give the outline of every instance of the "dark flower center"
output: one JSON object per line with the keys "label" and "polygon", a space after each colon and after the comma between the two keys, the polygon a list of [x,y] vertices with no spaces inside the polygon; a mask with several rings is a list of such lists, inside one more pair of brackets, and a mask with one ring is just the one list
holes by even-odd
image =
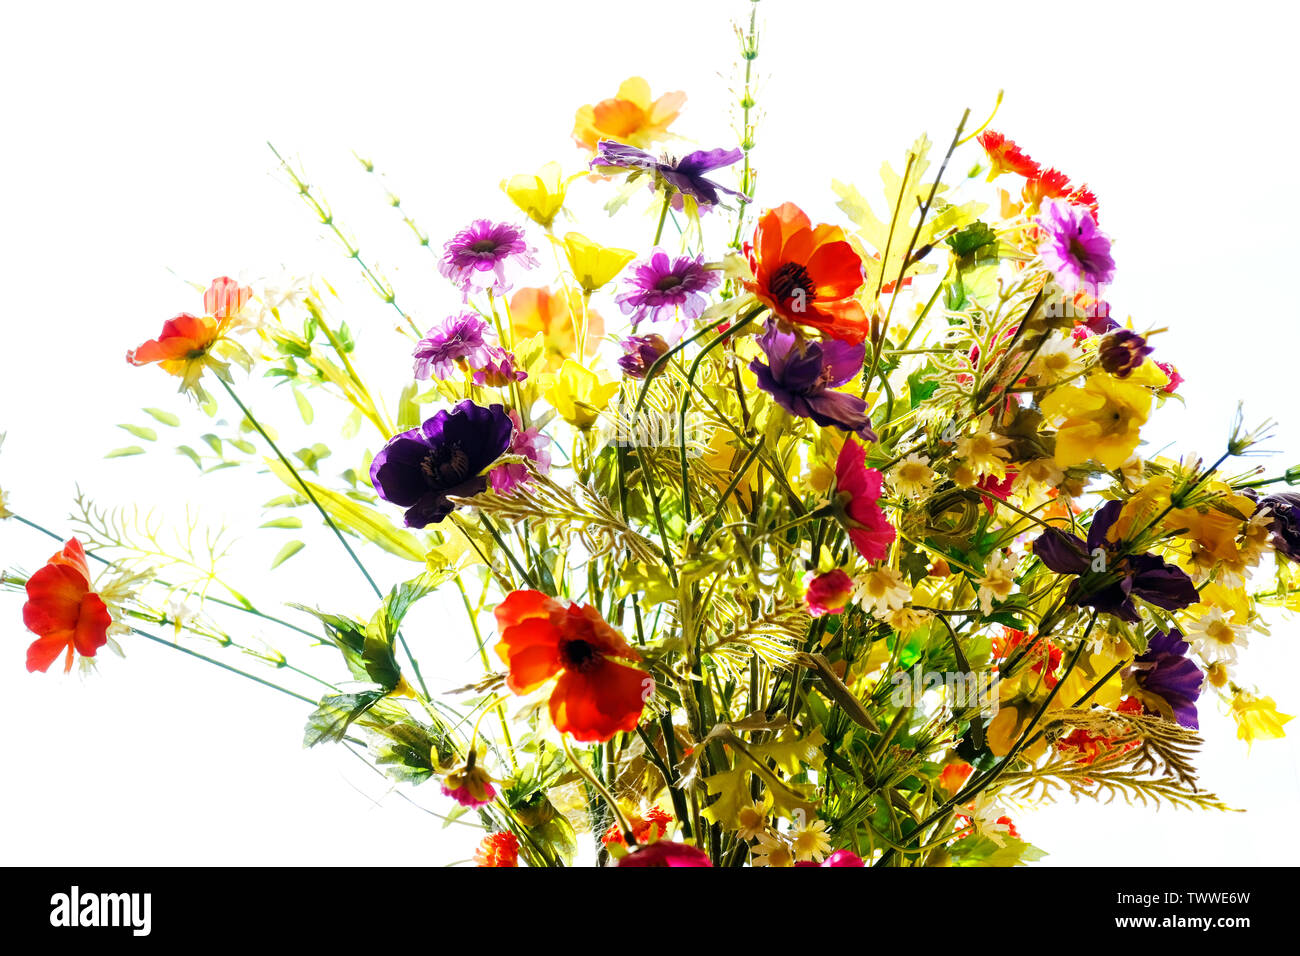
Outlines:
{"label": "dark flower center", "polygon": [[682,277],[674,274],[670,274],[663,277],[658,280],[655,285],[655,290],[661,292],[667,292],[676,289],[682,285],[683,281]]}
{"label": "dark flower center", "polygon": [[458,443],[447,443],[431,449],[420,465],[422,472],[431,483],[443,487],[451,487],[460,484],[469,477],[470,467],[469,456]]}
{"label": "dark flower center", "polygon": [[469,251],[476,254],[485,255],[496,253],[499,245],[498,241],[492,238],[485,238],[472,243],[469,247]]}
{"label": "dark flower center", "polygon": [[795,262],[786,262],[779,267],[772,276],[769,285],[769,292],[774,299],[782,301],[800,296],[805,303],[813,298],[814,284],[805,265]]}
{"label": "dark flower center", "polygon": [[1079,239],[1075,237],[1071,237],[1069,244],[1070,254],[1081,267],[1082,271],[1090,273],[1096,271],[1092,264],[1089,251]]}
{"label": "dark flower center", "polygon": [[600,664],[602,655],[596,646],[582,639],[564,641],[560,648],[560,656],[566,669],[581,672],[588,672]]}

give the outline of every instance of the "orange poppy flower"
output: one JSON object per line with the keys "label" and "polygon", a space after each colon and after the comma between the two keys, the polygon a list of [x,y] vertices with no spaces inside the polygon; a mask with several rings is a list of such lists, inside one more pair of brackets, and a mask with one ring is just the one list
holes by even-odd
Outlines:
{"label": "orange poppy flower", "polygon": [[618,733],[635,730],[653,681],[649,673],[631,665],[641,659],[625,639],[602,619],[596,609],[588,605],[565,604],[536,590],[512,591],[495,610],[500,636],[496,652],[509,669],[507,685],[515,694],[527,694],[553,678],[557,678],[549,700],[550,715],[557,730],[583,742],[606,741]]}
{"label": "orange poppy flower", "polygon": [[649,84],[641,77],[632,77],[622,83],[615,97],[603,100],[597,104],[583,106],[576,112],[573,136],[578,144],[594,154],[600,140],[610,140],[643,148],[666,136],[669,125],[676,119],[686,98],[685,93],[680,91],[665,94],[652,102]]}
{"label": "orange poppy flower", "polygon": [[23,619],[27,628],[39,636],[30,646],[27,655],[27,670],[45,672],[58,656],[66,651],[65,673],[71,670],[75,653],[93,658],[98,649],[107,643],[107,631],[112,622],[112,617],[100,596],[90,590],[91,580],[84,550],[78,539],[73,538],[26,582],[28,599],[23,609]]}
{"label": "orange poppy flower", "polygon": [[252,295],[251,289],[226,276],[214,280],[204,296],[205,316],[182,313],[165,322],[159,336],[126,353],[126,360],[135,366],[157,363],[165,372],[183,378],[182,389],[199,391],[198,382],[205,368],[210,367],[222,378],[228,377],[229,364],[219,359],[215,353],[234,360],[247,367],[251,362],[244,350],[224,337],[239,320],[241,311]]}
{"label": "orange poppy flower", "polygon": [[[566,358],[577,359],[576,328],[575,316],[581,316],[581,295],[574,290],[567,298],[563,293],[554,293],[546,288],[521,288],[510,299],[510,321],[516,340],[542,333],[548,370],[557,372]],[[595,311],[589,308],[587,314],[587,355],[596,354],[605,329],[603,318]]]}
{"label": "orange poppy flower", "polygon": [[839,227],[826,224],[812,225],[808,216],[791,202],[763,213],[755,230],[749,258],[753,279],[744,284],[756,297],[789,323],[817,328],[835,338],[854,344],[862,342],[869,332],[869,322],[862,304],[854,297],[865,281],[861,260]]}

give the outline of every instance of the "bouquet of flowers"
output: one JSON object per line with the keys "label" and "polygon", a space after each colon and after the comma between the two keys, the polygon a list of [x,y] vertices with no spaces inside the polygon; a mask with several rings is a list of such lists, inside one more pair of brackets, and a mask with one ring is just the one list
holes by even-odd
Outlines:
{"label": "bouquet of flowers", "polygon": [[[1237,424],[1216,460],[1142,456],[1142,428],[1183,380],[1152,335],[1114,317],[1106,292],[1116,268],[1097,195],[968,114],[939,150],[923,135],[873,184],[832,183],[842,219],[816,224],[790,196],[757,198],[755,71],[760,39],[752,11],[741,28],[734,136],[682,150],[672,127],[687,97],[628,78],[613,96],[577,110],[572,135],[578,154],[502,181],[504,214],[429,233],[389,198],[446,283],[444,318],[419,322],[297,166],[276,154],[280,171],[397,319],[383,346],[411,358],[409,377],[371,376],[331,285],[319,279],[276,285],[215,278],[195,303],[125,355],[144,374],[171,375],[208,431],[179,448],[202,471],[246,469],[270,490],[271,533],[323,524],[334,552],[287,543],[273,563],[312,560],[365,579],[375,598],[365,610],[291,599],[261,608],[213,567],[221,542],[188,533],[180,550],[160,544],[167,521],[77,498],[71,536],[42,568],[6,570],[2,586],[26,594],[27,670],[94,665],[99,651],[149,638],[302,699],[306,747],[344,742],[401,785],[440,787],[441,814],[483,827],[478,866],[1011,865],[1039,858],[1009,816],[1018,803],[1068,797],[1225,809],[1196,779],[1198,707],[1223,699],[1246,741],[1281,736],[1288,717],[1233,673],[1265,606],[1299,606],[1300,519],[1300,466],[1273,477],[1243,463],[1268,430]],[[310,442],[297,451],[240,396],[253,376],[292,394]],[[288,652],[241,638],[241,614],[338,653],[331,673],[310,673]],[[418,660],[454,635],[476,663],[435,694]],[[409,626],[413,607],[438,595],[455,598],[465,617],[437,634]],[[150,446],[187,411],[151,407],[132,435]],[[611,216],[640,231],[635,249],[602,245]],[[583,199],[605,206],[580,232],[568,221]],[[0,518],[40,526],[0,491]],[[275,672],[233,668],[228,651],[254,655]],[[368,569],[378,560],[408,570],[389,579]],[[335,403],[341,415],[317,422],[319,404]]]}

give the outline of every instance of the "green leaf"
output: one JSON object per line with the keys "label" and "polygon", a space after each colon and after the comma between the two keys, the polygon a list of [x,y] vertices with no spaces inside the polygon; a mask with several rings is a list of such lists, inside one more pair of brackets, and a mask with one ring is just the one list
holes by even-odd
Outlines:
{"label": "green leaf", "polygon": [[119,424],[117,427],[121,428],[136,437],[148,441],[155,441],[157,438],[157,432],[153,429],[148,427],[129,424]]}
{"label": "green leaf", "polygon": [[417,387],[415,383],[411,383],[401,390],[398,402],[398,417],[397,426],[400,432],[417,428],[421,423],[420,408],[415,399],[417,392]]}
{"label": "green leaf", "polygon": [[324,626],[325,641],[339,650],[353,677],[362,681],[368,677],[362,658],[365,641],[365,625],[351,618],[322,611],[303,605],[291,603],[289,606],[311,615],[321,621]]}
{"label": "green leaf", "polygon": [[161,423],[172,427],[176,427],[180,425],[180,418],[174,414],[161,409],[153,408],[145,408],[142,410]]}
{"label": "green leaf", "polygon": [[308,425],[312,424],[314,420],[314,411],[308,399],[296,387],[292,391],[300,415],[304,423]]}
{"label": "green leaf", "polygon": [[985,223],[977,220],[957,232],[950,235],[944,240],[958,258],[975,256],[983,251],[985,257],[996,254],[997,237],[993,230]]}
{"label": "green leaf", "polygon": [[299,540],[294,540],[285,545],[278,553],[271,565],[272,569],[276,568],[295,555],[305,547],[305,543]]}
{"label": "green leaf", "polygon": [[299,517],[288,516],[271,520],[260,525],[261,528],[274,528],[299,529],[303,527],[303,523]]}
{"label": "green leaf", "polygon": [[432,759],[433,750],[437,742],[430,729],[415,723],[396,723],[376,732],[385,738],[381,744],[371,746],[375,764],[384,768],[388,776],[400,782],[407,782],[417,785],[432,777],[435,769]]}
{"label": "green leaf", "polygon": [[227,439],[228,443],[245,454],[250,455],[256,453],[256,446],[252,443],[243,439]]}
{"label": "green leaf", "polygon": [[183,444],[176,449],[177,453],[187,456],[201,471],[203,467],[201,456],[191,447]]}
{"label": "green leaf", "polygon": [[397,662],[394,648],[395,628],[385,609],[381,608],[375,614],[366,627],[362,653],[362,660],[367,677],[388,691],[396,686],[401,676],[400,667]]}
{"label": "green leaf", "polygon": [[[414,533],[395,526],[389,518],[373,508],[352,500],[345,495],[311,482],[305,482],[308,488],[335,522],[398,557],[424,564],[428,549]],[[298,481],[292,472],[277,460],[267,460],[269,469],[293,491],[302,491]]]}
{"label": "green leaf", "polygon": [[105,455],[106,459],[131,456],[145,453],[145,449],[139,446],[133,445],[115,449]]}
{"label": "green leaf", "polygon": [[208,433],[200,436],[216,454],[222,455],[222,441],[220,437],[212,433]]}
{"label": "green leaf", "polygon": [[304,733],[303,746],[309,748],[326,741],[342,741],[348,726],[385,696],[385,690],[375,689],[353,693],[327,696],[323,698],[317,708],[309,717]]}
{"label": "green leaf", "polygon": [[352,439],[358,434],[363,420],[363,416],[360,410],[354,408],[345,419],[341,429],[341,435],[346,439]]}

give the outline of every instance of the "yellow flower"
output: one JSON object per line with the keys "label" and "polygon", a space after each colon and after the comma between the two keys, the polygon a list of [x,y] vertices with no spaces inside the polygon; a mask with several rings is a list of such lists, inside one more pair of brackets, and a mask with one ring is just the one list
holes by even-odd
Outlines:
{"label": "yellow flower", "polygon": [[569,265],[580,286],[588,293],[594,292],[608,283],[635,257],[635,251],[619,248],[602,246],[575,232],[569,232],[564,238],[564,246]]}
{"label": "yellow flower", "polygon": [[685,93],[680,91],[665,94],[652,102],[649,84],[641,77],[632,77],[622,83],[615,97],[604,100],[594,105],[585,105],[576,112],[573,135],[576,142],[594,154],[599,140],[610,140],[643,148],[656,141],[667,137],[669,126],[677,116],[686,98]]}
{"label": "yellow flower", "polygon": [[1283,725],[1293,719],[1292,715],[1283,714],[1277,710],[1274,700],[1270,697],[1260,698],[1244,690],[1238,690],[1234,695],[1231,706],[1231,712],[1238,725],[1238,738],[1253,744],[1255,739],[1278,739],[1285,736]]}
{"label": "yellow flower", "polygon": [[760,834],[766,832],[767,826],[767,796],[765,795],[760,801],[743,805],[737,810],[736,823],[736,831],[740,839],[748,841],[755,838]]}
{"label": "yellow flower", "polygon": [[597,420],[599,412],[605,408],[619,387],[618,382],[602,382],[599,376],[571,359],[566,359],[545,393],[545,398],[565,421],[581,429],[587,429]]}
{"label": "yellow flower", "polygon": [[979,580],[978,600],[983,611],[986,615],[991,613],[993,600],[1003,601],[1007,599],[1014,590],[1017,559],[1002,552],[995,552],[986,560],[984,576]]}
{"label": "yellow flower", "polygon": [[819,863],[832,846],[826,832],[826,823],[821,820],[814,820],[807,824],[796,828],[791,835],[791,844],[796,860],[803,861],[811,860]]}
{"label": "yellow flower", "polygon": [[574,177],[562,178],[560,163],[548,162],[535,175],[521,174],[502,181],[501,186],[513,203],[532,220],[545,228],[549,229],[565,201],[568,186]]}
{"label": "yellow flower", "polygon": [[1064,387],[1050,394],[1042,403],[1042,410],[1047,420],[1058,422],[1055,450],[1055,463],[1064,468],[1095,460],[1108,469],[1117,469],[1127,461],[1139,443],[1139,429],[1147,420],[1152,404],[1152,395],[1149,390],[1128,380],[1122,381],[1104,372],[1091,374],[1082,387]]}
{"label": "yellow flower", "polygon": [[864,611],[886,613],[902,607],[911,600],[912,592],[898,571],[890,568],[878,567],[867,572],[858,580],[857,595]]}
{"label": "yellow flower", "polygon": [[752,858],[751,862],[754,867],[790,867],[794,865],[795,860],[793,852],[787,842],[780,835],[764,832],[759,835],[757,844],[751,848]]}

